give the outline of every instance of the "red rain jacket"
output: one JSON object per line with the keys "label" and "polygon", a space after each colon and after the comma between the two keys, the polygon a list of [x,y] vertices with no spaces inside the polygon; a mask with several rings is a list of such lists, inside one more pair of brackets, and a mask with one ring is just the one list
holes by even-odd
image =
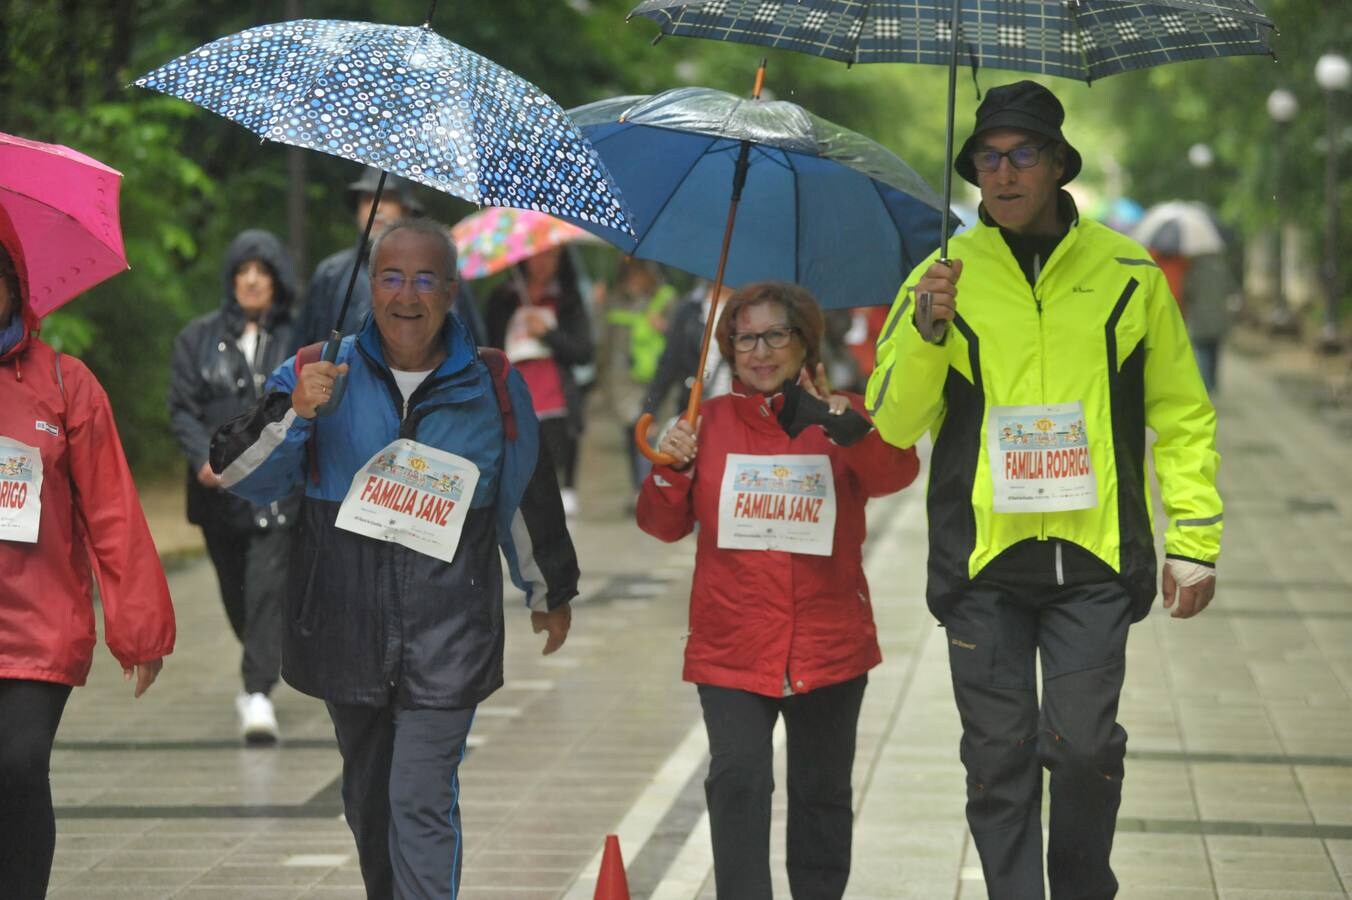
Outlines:
{"label": "red rain jacket", "polygon": [[62,354],[58,384],[55,352],[36,337],[37,322],[25,305],[22,310],[27,331],[16,346],[0,358],[0,435],[40,449],[43,467],[38,543],[0,540],[0,677],[82,685],[88,673],[96,640],[90,565],[99,585],[108,648],[124,668],[165,656],[173,650],[175,623],[167,583],[126,462],[106,394],[88,368],[78,360]]}
{"label": "red rain jacket", "polygon": [[[793,692],[801,693],[856,678],[882,661],[862,562],[866,500],[903,489],[915,479],[920,465],[914,450],[888,446],[875,431],[848,449],[832,443],[820,427],[811,426],[791,440],[776,421],[781,395],[768,399],[735,383],[733,393],[711,399],[702,406],[698,459],[683,472],[657,465],[642,486],[637,508],[638,526],[667,543],[677,541],[699,525],[683,679],[776,697],[783,696],[786,676]],[[831,557],[775,551],[718,549],[718,507],[727,454],[823,454],[830,458],[834,475],[837,511]],[[865,414],[862,397],[846,394],[856,411]]]}

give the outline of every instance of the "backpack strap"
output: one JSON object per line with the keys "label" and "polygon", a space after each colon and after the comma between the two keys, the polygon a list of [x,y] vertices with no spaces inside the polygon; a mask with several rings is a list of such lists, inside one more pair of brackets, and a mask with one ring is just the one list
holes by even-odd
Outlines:
{"label": "backpack strap", "polygon": [[512,401],[507,381],[511,366],[506,354],[501,349],[481,347],[477,351],[489,370],[503,423],[505,439],[509,441],[517,440],[518,432]]}
{"label": "backpack strap", "polygon": [[[297,352],[294,359],[294,371],[298,379],[303,366],[320,361],[325,341],[320,341],[301,347]],[[311,432],[306,444],[307,464],[309,478],[312,483],[317,485],[320,479],[316,441],[318,431],[315,427]]]}

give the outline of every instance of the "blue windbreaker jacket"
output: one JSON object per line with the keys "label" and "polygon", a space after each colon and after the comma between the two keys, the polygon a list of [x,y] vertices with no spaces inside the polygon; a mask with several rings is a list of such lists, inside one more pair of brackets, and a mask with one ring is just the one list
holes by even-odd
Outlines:
{"label": "blue windbreaker jacket", "polygon": [[[555,608],[577,595],[577,559],[566,525],[552,465],[542,454],[528,390],[517,372],[508,371],[507,383],[518,434],[508,441],[491,375],[460,320],[451,315],[443,333],[448,356],[405,403],[383,356],[374,322],[369,316],[359,334],[344,338],[336,361],[349,363],[346,395],[332,416],[308,420],[295,415],[290,396],[296,380],[294,357],[275,369],[256,408],[218,429],[212,444],[211,462],[232,491],[256,503],[270,502],[305,483],[299,535],[290,568],[282,675],[299,691],[331,702],[457,708],[477,704],[502,684],[503,645],[501,547],[513,582],[524,591],[530,609]],[[481,471],[458,549],[452,563],[334,527],[336,516],[357,472],[380,450],[398,438],[408,438],[471,460]]]}

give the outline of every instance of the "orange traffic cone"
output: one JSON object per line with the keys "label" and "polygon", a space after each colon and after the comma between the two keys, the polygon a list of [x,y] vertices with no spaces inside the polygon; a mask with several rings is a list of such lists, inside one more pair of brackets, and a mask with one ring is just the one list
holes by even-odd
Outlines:
{"label": "orange traffic cone", "polygon": [[607,835],[597,884],[593,900],[630,900],[630,896],[618,836],[612,834]]}

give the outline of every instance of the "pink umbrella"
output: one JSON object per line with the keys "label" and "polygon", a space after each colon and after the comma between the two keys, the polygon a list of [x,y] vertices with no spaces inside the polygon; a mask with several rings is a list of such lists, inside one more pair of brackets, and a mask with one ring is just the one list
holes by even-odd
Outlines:
{"label": "pink umbrella", "polygon": [[41,317],[105,279],[128,269],[120,227],[119,202],[121,173],[85,155],[64,146],[37,142],[0,132],[0,241],[11,251],[32,310]]}
{"label": "pink umbrella", "polygon": [[578,241],[601,243],[599,239],[582,229],[543,213],[504,207],[490,207],[467,217],[450,229],[459,255],[459,273],[462,278],[471,279],[486,277],[550,248]]}

